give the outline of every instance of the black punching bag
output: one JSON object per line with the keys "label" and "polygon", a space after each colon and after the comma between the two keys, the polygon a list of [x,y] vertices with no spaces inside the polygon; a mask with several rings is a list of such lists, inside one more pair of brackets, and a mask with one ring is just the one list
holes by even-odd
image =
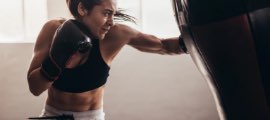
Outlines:
{"label": "black punching bag", "polygon": [[172,0],[176,18],[185,44],[194,62],[208,83],[215,99],[220,118],[222,120],[270,120],[270,113],[269,109],[270,103],[270,0]]}

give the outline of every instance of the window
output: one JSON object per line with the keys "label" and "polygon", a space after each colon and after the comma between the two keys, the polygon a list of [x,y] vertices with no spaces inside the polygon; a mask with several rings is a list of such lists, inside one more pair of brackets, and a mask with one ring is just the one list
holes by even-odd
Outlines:
{"label": "window", "polygon": [[147,33],[156,35],[159,37],[172,37],[179,36],[180,33],[175,19],[173,10],[171,0],[136,0],[132,1],[126,0],[118,0],[118,7],[122,8],[127,9],[127,13],[132,15],[136,17],[138,20],[138,24],[136,25],[128,23],[126,23],[142,31]]}
{"label": "window", "polygon": [[[66,0],[6,0],[1,3],[0,8],[0,20],[1,18],[0,27],[0,43],[29,42],[35,42],[37,36],[41,28],[45,22],[49,19],[53,19],[59,17],[69,18],[70,16],[66,4]],[[179,31],[174,17],[172,8],[172,4],[170,0],[136,0],[132,1],[128,0],[118,0],[118,7],[121,8],[126,9],[126,13],[127,13],[137,18],[137,24],[126,22],[123,24],[127,24],[137,29],[150,34],[158,35],[158,37],[170,37],[179,35]]]}
{"label": "window", "polygon": [[142,25],[142,10],[141,8],[142,4],[142,0],[136,0],[132,1],[126,0],[119,0],[117,2],[118,4],[118,8],[124,9],[126,14],[128,14],[136,18],[136,24],[128,22],[123,22],[123,24],[126,24],[133,27],[134,28],[139,29],[137,30],[141,30],[142,28],[141,23]]}
{"label": "window", "polygon": [[144,32],[156,35],[158,35],[158,37],[165,37],[163,38],[170,37],[174,37],[179,36],[180,33],[178,28],[177,23],[174,17],[174,12],[172,6],[171,0],[142,0],[142,29]]}
{"label": "window", "polygon": [[6,0],[1,3],[0,8],[0,20],[1,18],[0,27],[0,42],[3,43],[25,42],[30,42],[35,41],[32,39],[35,39],[38,33],[42,26],[42,23],[47,20],[46,5],[46,0]]}
{"label": "window", "polygon": [[22,3],[24,3],[20,0],[7,0],[9,1],[5,1],[4,4],[1,4],[0,11],[1,12],[0,17],[1,20],[0,25],[0,40],[1,42],[8,41],[13,41],[16,39],[21,39],[23,34],[23,17],[21,13],[22,9],[23,11]]}

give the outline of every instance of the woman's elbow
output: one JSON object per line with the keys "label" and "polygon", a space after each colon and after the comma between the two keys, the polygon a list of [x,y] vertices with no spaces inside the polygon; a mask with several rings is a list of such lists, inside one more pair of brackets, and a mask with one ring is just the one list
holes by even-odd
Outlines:
{"label": "woman's elbow", "polygon": [[38,96],[42,93],[40,92],[39,92],[36,90],[32,88],[29,88],[29,89],[32,94],[32,95],[37,96]]}
{"label": "woman's elbow", "polygon": [[30,75],[29,77],[28,75],[27,81],[28,79],[29,92],[30,90],[31,94],[33,94],[35,96],[39,96],[42,92],[41,93],[39,89],[38,89],[36,84],[32,82],[34,81],[33,80]]}
{"label": "woman's elbow", "polygon": [[39,96],[42,92],[39,91],[37,87],[36,89],[36,86],[30,83],[28,79],[29,91],[30,91],[32,95],[37,96]]}

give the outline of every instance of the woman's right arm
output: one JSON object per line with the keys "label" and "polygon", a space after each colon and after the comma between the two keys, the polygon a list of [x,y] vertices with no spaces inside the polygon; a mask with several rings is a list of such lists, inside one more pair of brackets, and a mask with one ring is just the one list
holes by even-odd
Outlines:
{"label": "woman's right arm", "polygon": [[45,23],[38,36],[34,47],[34,51],[33,56],[31,61],[30,66],[28,70],[27,76],[29,88],[32,94],[36,96],[38,96],[46,90],[51,86],[53,82],[52,82],[42,75],[40,71],[41,67],[41,64],[43,61],[48,55],[53,37],[56,30],[63,22],[65,20],[51,20],[46,23]]}

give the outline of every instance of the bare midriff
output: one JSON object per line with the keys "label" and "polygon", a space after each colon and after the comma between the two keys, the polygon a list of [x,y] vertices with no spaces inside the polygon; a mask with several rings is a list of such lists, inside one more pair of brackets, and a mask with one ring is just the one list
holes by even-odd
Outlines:
{"label": "bare midriff", "polygon": [[48,91],[48,97],[46,103],[48,105],[60,110],[66,111],[81,112],[86,111],[99,109],[103,107],[103,102],[104,86],[102,86],[93,90],[88,91],[81,93],[72,93],[60,91],[56,89],[52,86]]}

